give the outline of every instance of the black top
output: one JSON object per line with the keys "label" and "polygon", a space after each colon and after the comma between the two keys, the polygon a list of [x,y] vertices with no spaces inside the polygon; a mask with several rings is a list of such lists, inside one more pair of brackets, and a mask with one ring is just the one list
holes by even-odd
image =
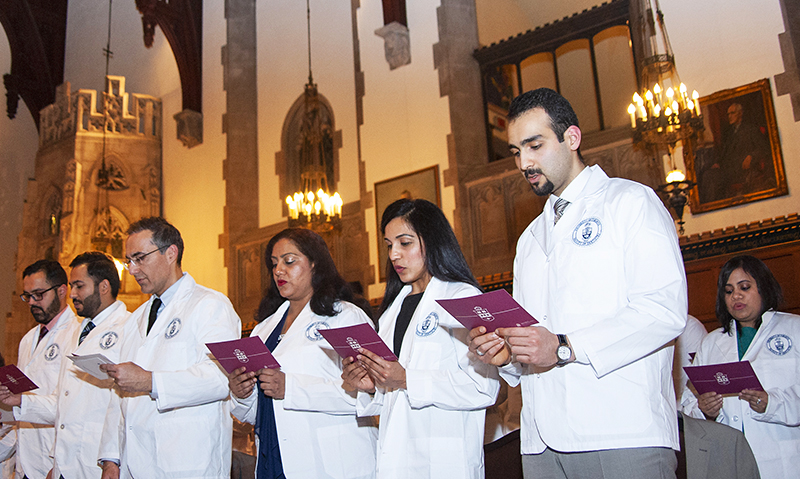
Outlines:
{"label": "black top", "polygon": [[412,318],[413,315],[424,293],[418,293],[416,294],[408,294],[404,300],[397,318],[394,333],[394,354],[399,358],[403,338]]}

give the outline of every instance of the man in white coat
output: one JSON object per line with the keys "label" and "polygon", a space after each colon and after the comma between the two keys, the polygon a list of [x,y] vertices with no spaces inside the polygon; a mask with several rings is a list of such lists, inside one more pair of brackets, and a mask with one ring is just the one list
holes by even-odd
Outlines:
{"label": "man in white coat", "polygon": [[544,209],[519,238],[514,268],[514,298],[541,323],[531,328],[501,328],[489,335],[482,326],[470,332],[470,349],[485,362],[500,366],[501,375],[513,386],[521,381],[523,404],[521,419],[521,450],[525,477],[571,478],[675,478],[676,458],[673,450],[679,447],[675,398],[671,379],[673,347],[667,344],[682,332],[687,318],[687,294],[683,264],[672,219],[652,189],[628,180],[608,177],[599,166],[586,167],[579,152],[582,136],[575,114],[567,100],[550,89],[538,89],[516,97],[509,110],[509,144],[517,166],[538,196],[550,195]]}
{"label": "man in white coat", "polygon": [[[100,477],[101,473],[97,459],[100,448],[101,433],[112,395],[116,395],[111,378],[100,379],[80,369],[68,359],[62,362],[57,388],[51,395],[12,395],[5,387],[0,387],[0,398],[6,404],[15,406],[16,418],[33,423],[55,425],[55,442],[52,450],[53,462],[53,478],[87,479]],[[112,259],[104,253],[93,251],[80,254],[70,263],[70,294],[77,313],[85,318],[70,340],[73,354],[79,356],[101,354],[113,362],[119,362],[119,346],[124,324],[130,315],[124,303],[116,300],[120,285],[119,273]],[[120,458],[117,453],[112,459]]]}
{"label": "man in white coat", "polygon": [[[130,226],[126,243],[126,267],[145,293],[154,295],[132,314],[124,329],[119,364],[102,366],[123,392],[121,399],[108,408],[98,459],[103,460],[103,479],[119,477],[141,479],[184,478],[222,479],[229,477],[232,451],[232,419],[230,415],[228,380],[224,373],[210,357],[206,343],[239,339],[242,324],[227,296],[197,284],[191,276],[182,272],[183,241],[178,230],[161,217],[141,219]],[[121,455],[119,467],[112,460],[114,451],[105,449],[106,445],[113,445],[118,441]]]}
{"label": "man in white coat", "polygon": [[[23,272],[23,287],[22,300],[30,304],[31,313],[39,324],[24,335],[19,346],[18,367],[40,387],[24,394],[24,396],[39,395],[46,396],[52,394],[57,384],[62,361],[72,351],[71,339],[79,326],[78,320],[67,304],[67,274],[58,262],[49,260],[40,260],[25,268]],[[50,451],[54,441],[54,428],[49,426],[20,422],[18,432],[16,477],[32,479],[44,479],[53,466]]]}

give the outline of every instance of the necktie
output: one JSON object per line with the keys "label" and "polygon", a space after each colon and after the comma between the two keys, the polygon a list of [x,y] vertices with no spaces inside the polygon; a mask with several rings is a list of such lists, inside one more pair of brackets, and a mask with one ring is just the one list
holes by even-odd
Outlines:
{"label": "necktie", "polygon": [[559,198],[554,205],[554,225],[557,223],[563,214],[565,209],[570,203],[569,201]]}
{"label": "necktie", "polygon": [[49,331],[44,325],[40,325],[40,329],[39,338],[37,344],[41,343],[41,342],[48,332]]}
{"label": "necktie", "polygon": [[162,303],[161,298],[156,298],[153,302],[150,310],[147,331],[148,335],[151,329],[157,318],[158,311]]}
{"label": "necktie", "polygon": [[89,321],[81,332],[78,345],[82,344],[82,343],[88,335],[95,327],[94,323],[91,321]]}

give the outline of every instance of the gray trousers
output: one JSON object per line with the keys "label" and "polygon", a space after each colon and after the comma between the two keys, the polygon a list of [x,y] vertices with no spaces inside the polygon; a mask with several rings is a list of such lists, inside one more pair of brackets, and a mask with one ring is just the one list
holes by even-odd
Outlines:
{"label": "gray trousers", "polygon": [[670,448],[651,447],[567,453],[559,453],[548,448],[541,454],[528,454],[522,455],[523,474],[525,479],[675,479],[677,463],[675,452]]}

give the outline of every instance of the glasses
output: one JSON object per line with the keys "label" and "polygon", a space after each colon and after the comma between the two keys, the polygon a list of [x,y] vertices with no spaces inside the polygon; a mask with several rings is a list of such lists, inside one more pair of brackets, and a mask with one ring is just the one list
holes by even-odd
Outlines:
{"label": "glasses", "polygon": [[47,289],[39,291],[27,292],[23,292],[20,296],[21,300],[27,303],[32,299],[37,302],[43,300],[43,295],[47,292],[55,289],[61,286],[61,284],[58,284]]}
{"label": "glasses", "polygon": [[149,255],[167,248],[170,245],[161,247],[147,253],[139,253],[135,254],[131,257],[127,258],[123,263],[125,269],[129,271],[132,266],[136,266],[140,267],[143,263],[144,259]]}

